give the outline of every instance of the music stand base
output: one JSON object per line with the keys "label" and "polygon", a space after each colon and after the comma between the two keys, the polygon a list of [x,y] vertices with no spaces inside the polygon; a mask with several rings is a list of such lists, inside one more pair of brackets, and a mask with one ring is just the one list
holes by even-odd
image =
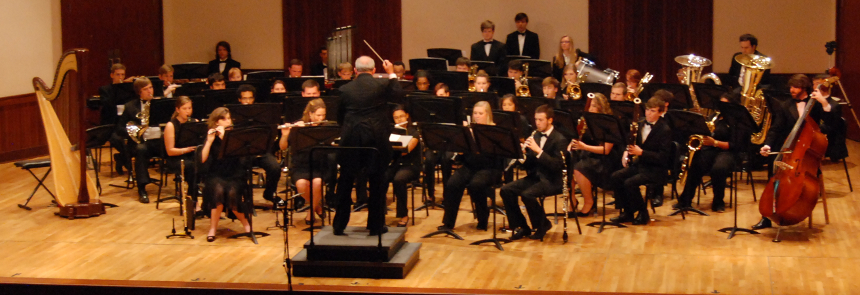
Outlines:
{"label": "music stand base", "polygon": [[587,226],[596,227],[600,226],[599,227],[598,233],[602,233],[604,227],[608,225],[615,226],[619,228],[626,228],[628,227],[620,223],[609,221],[601,221],[599,222],[594,222],[587,224]]}
{"label": "music stand base", "polygon": [[727,239],[731,239],[736,233],[737,232],[744,232],[752,234],[760,234],[760,233],[754,230],[750,229],[734,227],[726,227],[728,228],[724,228],[717,230],[724,233],[729,233],[729,235]]}
{"label": "music stand base", "polygon": [[489,209],[494,211],[504,216],[506,216],[506,212],[504,208],[500,207],[497,205],[493,205],[492,207],[491,205]]}
{"label": "music stand base", "polygon": [[254,243],[254,244],[258,244],[257,238],[255,237],[259,235],[261,237],[269,236],[270,234],[262,232],[248,232],[246,233],[240,233],[229,237],[227,238],[233,239],[241,237],[250,237]]}
{"label": "music stand base", "polygon": [[422,238],[426,238],[441,234],[445,234],[451,236],[456,239],[460,240],[464,240],[464,239],[451,230],[447,229],[443,229],[445,230],[438,230],[428,234],[422,236]]}
{"label": "music stand base", "polygon": [[427,208],[433,208],[437,207],[443,209],[444,209],[444,205],[437,203],[436,203],[433,201],[425,201],[423,205],[412,210],[417,211],[423,210]]}
{"label": "music stand base", "polygon": [[685,217],[683,213],[688,212],[693,212],[703,216],[709,216],[709,215],[698,209],[690,207],[686,207],[677,210],[669,214],[668,216],[673,216],[679,214],[680,214]]}
{"label": "music stand base", "polygon": [[500,250],[500,251],[504,251],[504,250],[501,244],[504,243],[508,243],[512,242],[511,240],[502,238],[503,239],[495,238],[491,238],[487,239],[483,239],[469,244],[472,245],[479,245],[485,243],[489,243],[491,242],[495,244],[496,248]]}

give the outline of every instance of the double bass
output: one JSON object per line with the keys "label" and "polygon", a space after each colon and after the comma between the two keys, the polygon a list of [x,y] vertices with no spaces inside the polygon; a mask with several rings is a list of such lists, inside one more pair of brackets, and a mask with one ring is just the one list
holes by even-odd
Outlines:
{"label": "double bass", "polygon": [[[762,195],[759,205],[760,214],[780,226],[787,226],[796,224],[811,216],[812,212],[816,205],[822,189],[821,178],[817,176],[828,145],[827,137],[822,133],[817,122],[808,115],[817,101],[811,98],[774,160],[773,176],[769,181]],[[831,77],[821,84],[827,87],[839,78]],[[775,242],[779,241],[777,232]]]}

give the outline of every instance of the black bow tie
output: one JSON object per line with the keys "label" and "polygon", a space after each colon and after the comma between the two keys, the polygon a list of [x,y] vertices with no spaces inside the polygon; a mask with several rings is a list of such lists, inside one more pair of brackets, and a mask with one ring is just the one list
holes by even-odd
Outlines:
{"label": "black bow tie", "polygon": [[654,127],[653,126],[657,123],[651,123],[646,120],[645,123],[645,125],[650,126]]}
{"label": "black bow tie", "polygon": [[483,41],[484,46],[485,45],[491,44],[494,42],[490,41]]}
{"label": "black bow tie", "polygon": [[537,140],[540,140],[541,138],[546,136],[547,135],[541,132],[536,132],[535,136]]}
{"label": "black bow tie", "polygon": [[226,59],[225,61],[221,61],[218,63],[226,63]]}
{"label": "black bow tie", "polygon": [[808,97],[805,98],[800,100],[795,99],[794,102],[797,104],[801,102],[805,102],[805,103],[809,101],[811,99]]}
{"label": "black bow tie", "polygon": [[524,33],[518,33],[518,35],[523,36],[524,36],[527,34],[523,32]]}

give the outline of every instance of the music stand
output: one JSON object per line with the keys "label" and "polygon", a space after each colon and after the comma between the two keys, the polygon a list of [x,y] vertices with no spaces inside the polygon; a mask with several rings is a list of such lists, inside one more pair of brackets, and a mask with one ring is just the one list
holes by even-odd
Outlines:
{"label": "music stand", "polygon": [[[476,124],[471,126],[477,153],[502,158],[518,159],[523,158],[523,155],[519,140],[519,136],[510,129],[499,126],[485,125]],[[491,210],[493,215],[493,234],[492,238],[475,241],[469,245],[479,245],[485,243],[493,243],[500,251],[504,251],[501,242],[510,243],[511,239],[499,239],[496,235],[496,214],[497,210]],[[491,197],[491,204],[496,205],[495,199],[496,193],[494,191]]]}
{"label": "music stand", "polygon": [[550,104],[548,99],[541,97],[518,97],[519,104],[518,108],[532,126],[535,126],[534,117],[534,113],[537,108],[542,105],[549,104],[550,106],[554,106],[554,103]]}
{"label": "music stand", "polygon": [[[621,120],[622,125],[630,125],[633,119],[634,114],[636,106],[634,102],[628,101],[609,101],[613,113],[617,118]],[[641,113],[640,114],[644,113],[644,111],[640,109]],[[639,105],[644,105],[644,101],[643,103]]]}
{"label": "music stand", "polygon": [[529,63],[529,78],[534,77],[544,78],[548,77],[552,75],[552,67],[550,61],[537,59],[525,58],[527,59],[521,59],[522,64]]}
{"label": "music stand", "polygon": [[207,89],[209,90],[204,90],[200,93],[208,99],[215,101],[221,104],[221,106],[228,104],[237,104],[240,96],[235,89],[229,89],[217,90]]}
{"label": "music stand", "polygon": [[174,92],[174,97],[185,96],[189,96],[200,95],[203,90],[209,89],[209,84],[202,82],[190,82],[188,83],[181,84],[181,87],[176,88]]}
{"label": "music stand", "polygon": [[466,108],[471,108],[476,103],[481,101],[485,101],[489,103],[492,109],[498,109],[498,98],[495,92],[479,92],[457,91],[452,91],[450,96],[456,96],[462,98],[462,105]]}
{"label": "music stand", "polygon": [[162,80],[156,76],[149,76],[151,77],[146,77],[151,80],[150,81],[154,91],[153,96],[156,97],[163,97],[164,95],[163,90],[164,92],[164,87],[163,80]]}
{"label": "music stand", "polygon": [[[742,134],[750,134],[760,129],[747,109],[740,105],[718,101],[716,104],[721,114],[727,121],[729,125],[740,129]],[[738,209],[737,204],[738,200],[737,189],[738,185],[736,181],[734,187],[732,187],[733,193],[734,222],[733,226],[720,229],[718,231],[729,234],[727,239],[731,239],[737,231],[753,234],[759,234],[757,231],[750,229],[738,227],[737,218],[737,213]],[[755,192],[754,182],[751,181],[752,190]]]}
{"label": "music stand", "polygon": [[191,63],[173,64],[172,66],[174,70],[174,79],[204,79],[208,77],[208,63],[194,62],[189,62]]}
{"label": "music stand", "polygon": [[443,123],[458,124],[463,121],[462,115],[457,110],[462,110],[462,102],[459,98],[427,96],[410,96],[408,102],[408,108],[410,116],[414,122],[423,123]]}
{"label": "music stand", "polygon": [[719,102],[722,95],[729,92],[728,87],[724,85],[720,85],[704,83],[693,83],[692,85],[695,94],[698,100],[700,107],[710,109],[717,110],[717,102]]}
{"label": "music stand", "polygon": [[[252,85],[255,89],[254,95],[255,99],[255,103],[261,103],[268,102],[269,91],[271,87],[268,81],[260,80],[246,80],[242,81],[226,81],[226,89],[238,89],[242,85]],[[319,89],[322,91],[323,89]]]}
{"label": "music stand", "polygon": [[[705,122],[706,120],[704,116],[695,112],[679,110],[668,110],[665,117],[671,129],[673,136],[673,141],[686,145],[689,137],[693,135],[706,135],[710,137],[711,133]],[[683,207],[669,214],[670,217],[680,213],[685,221],[685,212],[693,212],[705,216],[709,216],[709,215],[698,209],[691,207]],[[691,167],[687,167],[687,169],[691,169]]]}
{"label": "music stand", "polygon": [[565,138],[576,138],[576,121],[578,117],[574,117],[572,113],[564,110],[559,109],[555,109],[554,112],[553,125],[555,129],[565,136]]}
{"label": "music stand", "polygon": [[225,106],[230,110],[231,117],[235,126],[240,127],[256,125],[270,126],[274,126],[280,123],[281,119],[281,105],[274,103],[264,103],[260,104],[243,105],[239,104],[230,104]]}
{"label": "music stand", "polygon": [[431,70],[429,72],[431,79],[431,89],[439,83],[444,83],[448,86],[450,91],[463,91],[467,90],[469,86],[468,79],[468,72],[445,71]]}
{"label": "music stand", "polygon": [[483,70],[489,74],[491,74],[489,72],[495,65],[495,63],[491,61],[476,61],[472,60],[471,62],[470,60],[470,66],[477,65],[478,67],[478,71]]}
{"label": "music stand", "polygon": [[584,99],[588,93],[599,93],[603,94],[607,98],[611,97],[611,91],[612,85],[601,83],[595,83],[585,82],[579,84]]}
{"label": "music stand", "polygon": [[332,88],[335,89],[339,88],[345,85],[350,82],[352,82],[352,80],[335,80],[333,85]]}
{"label": "music stand", "polygon": [[[610,142],[614,144],[624,144],[624,139],[621,132],[621,127],[617,118],[613,116],[604,114],[586,112],[582,114],[588,126],[587,131],[594,140],[602,144],[603,143]],[[602,233],[604,227],[608,225],[615,226],[619,228],[626,228],[626,226],[620,223],[606,220],[606,196],[604,192],[603,197],[603,205],[602,220],[599,222],[593,222],[586,225],[588,226],[599,227],[598,233]]]}
{"label": "music stand", "polygon": [[680,84],[656,83],[646,83],[639,97],[645,102],[649,99],[659,90],[663,89],[673,94],[673,99],[669,103],[669,109],[688,109],[692,107],[692,98],[688,85]]}
{"label": "music stand", "polygon": [[[470,129],[468,127],[452,124],[418,123],[419,131],[423,142],[429,149],[443,151],[459,153],[470,153],[474,152],[474,144]],[[451,229],[441,229],[425,235],[421,238],[431,237],[440,234],[445,234],[460,240],[464,240]]]}
{"label": "music stand", "polygon": [[150,126],[160,126],[161,124],[165,124],[170,121],[173,113],[175,109],[175,103],[176,99],[151,99],[150,114]]}
{"label": "music stand", "polygon": [[417,71],[422,70],[428,71],[432,70],[441,71],[448,71],[448,61],[443,58],[427,57],[429,58],[417,58],[409,60],[410,71],[413,73],[417,73]]}
{"label": "music stand", "polygon": [[128,102],[133,100],[139,98],[139,95],[137,95],[133,88],[133,82],[123,82],[125,83],[112,84],[111,87],[114,88],[114,93],[115,97],[114,102],[118,105],[123,105]]}
{"label": "music stand", "polygon": [[[222,146],[218,154],[219,159],[238,157],[252,157],[261,155],[268,152],[274,139],[274,129],[267,127],[248,127],[244,128],[235,129],[225,132]],[[256,236],[268,236],[268,233],[260,232],[254,232],[252,219],[254,209],[253,204],[251,167],[245,167],[247,183],[244,201],[245,207],[244,214],[249,223],[250,232],[237,234],[229,238],[236,238],[246,236],[251,238],[254,243],[258,244]],[[220,218],[215,215],[210,218]]]}
{"label": "music stand", "polygon": [[297,78],[287,77],[283,77],[271,78],[271,81],[280,80],[284,83],[285,87],[288,92],[301,92],[303,83],[308,80],[313,80],[317,82],[320,87],[321,91],[325,89],[325,80],[324,76],[303,76]]}
{"label": "music stand", "polygon": [[493,110],[493,120],[496,125],[497,126],[512,130],[517,134],[522,134],[522,130],[523,126],[520,126],[520,117],[521,115],[517,112],[512,112],[497,110]]}
{"label": "music stand", "polygon": [[201,95],[197,96],[191,96],[192,103],[193,107],[192,118],[200,120],[208,119],[210,113],[217,108],[225,105],[219,101],[213,100]]}
{"label": "music stand", "polygon": [[204,143],[209,129],[207,122],[188,122],[180,125],[178,128],[175,145],[178,148],[197,146]]}
{"label": "music stand", "polygon": [[[291,131],[288,140],[290,149],[290,153],[294,155],[298,153],[310,150],[317,147],[331,147],[336,139],[342,134],[339,126],[306,126],[308,127],[295,128]],[[313,225],[315,218],[312,207],[314,203],[313,188],[308,194],[309,198],[311,221],[311,226],[304,230],[312,231],[315,229],[321,229],[326,219],[323,219],[321,225],[317,227]],[[313,157],[309,162],[310,167],[309,171],[311,180],[316,177],[313,173]],[[320,178],[325,178],[325,175],[319,175]]]}
{"label": "music stand", "polygon": [[258,71],[250,72],[245,75],[246,80],[257,80],[270,81],[272,78],[283,77],[285,76],[285,70],[268,70],[266,71]]}
{"label": "music stand", "polygon": [[514,79],[506,77],[494,76],[490,76],[490,86],[488,90],[492,92],[497,92],[500,97],[507,94],[515,94],[515,88],[516,88]]}
{"label": "music stand", "polygon": [[455,65],[457,60],[462,56],[462,50],[458,49],[444,48],[428,48],[427,51],[427,56],[431,58],[440,58],[444,59],[451,65]]}

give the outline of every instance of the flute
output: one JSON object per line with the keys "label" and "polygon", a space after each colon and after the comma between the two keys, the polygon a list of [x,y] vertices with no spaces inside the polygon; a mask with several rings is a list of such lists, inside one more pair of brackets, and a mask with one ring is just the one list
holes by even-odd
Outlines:
{"label": "flute", "polygon": [[[296,127],[299,125],[296,123],[291,123],[293,124],[288,123],[286,124],[279,125],[278,124],[277,129],[282,129]],[[320,124],[324,124],[330,122],[327,120],[323,120],[321,121],[317,121],[304,123],[304,125],[311,125]]]}

